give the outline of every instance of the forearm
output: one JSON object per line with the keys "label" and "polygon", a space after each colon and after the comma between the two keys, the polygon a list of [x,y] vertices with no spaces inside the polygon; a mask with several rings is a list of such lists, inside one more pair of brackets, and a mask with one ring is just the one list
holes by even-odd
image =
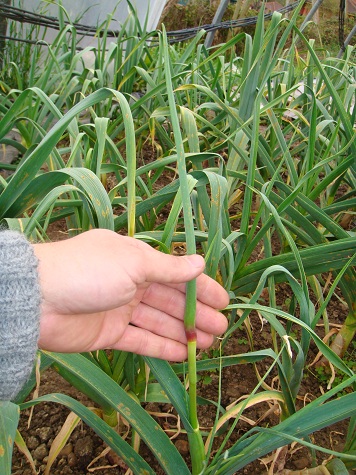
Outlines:
{"label": "forearm", "polygon": [[9,400],[15,397],[28,378],[31,372],[37,348],[39,334],[40,304],[41,300],[37,269],[37,260],[34,254],[32,246],[21,234],[9,231],[0,231],[0,400]]}

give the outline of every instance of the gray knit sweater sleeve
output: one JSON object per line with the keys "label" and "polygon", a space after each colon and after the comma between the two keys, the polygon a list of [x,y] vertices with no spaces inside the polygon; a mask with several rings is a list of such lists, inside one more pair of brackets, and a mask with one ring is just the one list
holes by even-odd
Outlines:
{"label": "gray knit sweater sleeve", "polygon": [[0,231],[0,400],[10,400],[15,397],[30,375],[34,362],[39,334],[40,302],[40,290],[37,269],[37,261],[30,243],[21,234],[11,231]]}

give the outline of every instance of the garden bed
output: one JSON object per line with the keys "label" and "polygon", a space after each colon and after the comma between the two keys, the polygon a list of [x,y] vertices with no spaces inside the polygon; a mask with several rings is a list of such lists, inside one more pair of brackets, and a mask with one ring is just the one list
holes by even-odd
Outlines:
{"label": "garden bed", "polygon": [[[99,475],[120,475],[126,473],[127,467],[117,455],[111,451],[107,454],[107,447],[91,428],[82,422],[74,431],[52,467],[50,475],[82,475],[92,473]],[[28,410],[22,413],[19,429],[36,463],[36,467],[40,474],[44,473],[51,445],[70,412],[65,407],[52,403],[42,403],[34,408],[33,414]],[[291,471],[300,470],[301,474],[307,474],[306,470],[312,466],[312,452],[299,444],[292,444],[277,453],[273,453],[244,467],[237,474],[259,475],[266,474],[272,463],[274,464],[274,474],[286,475]],[[241,365],[223,369],[222,374],[222,397],[221,404],[225,407],[253,391],[258,381],[252,365]],[[150,411],[164,429],[170,430],[169,435],[189,466],[189,448],[186,436],[178,430],[175,408],[167,404],[148,403],[145,408]],[[266,426],[278,424],[279,408],[272,404],[263,403],[243,411],[243,418],[237,424],[231,439],[231,444],[250,428],[253,422]],[[51,368],[44,372],[41,378],[40,395],[60,392],[73,397],[89,407],[95,404],[74,388]],[[319,376],[314,366],[306,369],[298,400],[300,407],[314,399],[327,390],[327,381],[331,376],[322,371]],[[314,434],[312,439],[315,444],[331,450],[342,451],[349,423],[345,421],[328,427]],[[219,390],[219,372],[202,373],[199,385],[199,393],[202,397],[217,401]],[[268,324],[255,317],[252,321],[255,350],[271,347],[270,328]],[[243,330],[239,330],[230,338],[225,350],[226,354],[236,355],[249,351],[247,336]],[[12,475],[34,475],[25,456],[16,449],[14,454]],[[199,418],[203,431],[212,428],[216,414],[214,406],[201,406],[199,413]],[[334,300],[330,308],[331,324],[340,325],[345,315],[345,309],[338,300]],[[141,444],[140,452],[158,475],[164,475],[164,472],[145,445]],[[316,452],[317,464],[325,463],[330,458],[327,454]],[[313,345],[307,361],[312,362],[317,354],[317,348]],[[224,433],[216,441],[214,445],[218,448]],[[283,304],[286,296],[282,290],[280,303]],[[92,463],[96,457],[100,457],[96,462]],[[262,373],[266,368],[260,367]]]}
{"label": "garden bed", "polygon": [[[219,475],[303,472],[332,459],[320,469],[326,474],[344,474],[355,467],[356,419],[354,357],[356,283],[355,260],[356,247],[354,218],[356,208],[355,75],[354,50],[350,46],[341,59],[316,50],[313,38],[305,39],[298,27],[298,10],[288,21],[276,13],[267,24],[260,18],[253,37],[241,32],[212,50],[204,49],[202,31],[188,44],[170,46],[164,32],[154,43],[146,37],[133,13],[131,24],[108,50],[104,32],[99,33],[94,68],[86,68],[84,53],[75,49],[74,30],[63,29],[42,59],[38,49],[24,43],[22,51],[8,49],[0,87],[0,144],[17,149],[17,160],[0,165],[0,218],[4,226],[24,232],[30,240],[65,239],[93,228],[105,228],[143,240],[164,252],[181,254],[199,252],[205,256],[207,273],[230,291],[231,303],[226,311],[229,323],[221,354],[218,347],[197,356],[190,351],[189,368],[153,359],[101,352],[65,355],[43,352],[42,365],[53,363],[65,381],[52,369],[44,369],[40,389],[42,400],[25,395],[14,404],[0,405],[6,440],[14,440],[16,430],[15,412],[22,410],[19,429],[42,475],[51,450],[70,408],[79,416],[70,420],[75,427],[49,474],[126,474],[126,463],[137,473],[180,475],[198,474],[205,463],[204,475]],[[32,470],[16,447],[11,475],[28,475]],[[202,429],[195,430],[194,395],[195,373],[198,377],[198,415]],[[329,371],[311,364],[320,350]],[[214,435],[206,459],[203,444],[212,426]],[[10,475],[6,457],[0,457],[0,473]],[[121,439],[111,426],[118,410]],[[107,453],[103,439],[119,454]],[[35,408],[28,428],[31,404]],[[219,419],[215,418],[216,404],[220,408]]]}

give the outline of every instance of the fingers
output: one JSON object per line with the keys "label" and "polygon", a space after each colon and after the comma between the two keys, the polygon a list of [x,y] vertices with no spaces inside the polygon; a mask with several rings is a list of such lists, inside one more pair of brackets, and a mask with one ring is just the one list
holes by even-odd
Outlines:
{"label": "fingers", "polygon": [[171,361],[182,361],[187,358],[187,349],[186,345],[175,340],[170,340],[164,337],[152,333],[144,329],[129,325],[126,330],[122,338],[118,342],[113,344],[110,348],[134,353],[140,355],[165,359]]}
{"label": "fingers", "polygon": [[[187,345],[174,339],[170,339],[150,332],[148,330],[129,325],[122,339],[118,342],[113,344],[111,348],[135,353],[141,355],[158,358],[170,361],[175,361],[179,362],[187,359]],[[213,340],[210,336],[210,343],[203,348],[205,348],[211,345]]]}
{"label": "fingers", "polygon": [[[136,311],[132,321],[135,326],[147,330],[152,333],[169,339],[173,339],[181,343],[186,344],[187,342],[183,321],[182,320],[167,314],[157,309],[144,304],[140,304]],[[214,333],[210,331],[206,331],[199,328],[197,330],[197,346],[200,348],[208,348],[213,343]],[[209,326],[213,328],[215,326],[211,325]]]}
{"label": "fingers", "polygon": [[205,262],[202,256],[197,255],[181,256],[174,256],[161,253],[149,247],[146,251],[145,256],[145,262],[146,282],[154,282],[162,284],[166,284],[183,292],[185,291],[185,283],[195,278],[197,279],[197,297],[200,301],[217,309],[224,309],[229,303],[229,296],[225,289],[217,282],[203,273],[205,266]]}
{"label": "fingers", "polygon": [[[224,309],[228,305],[230,300],[228,292],[217,282],[205,274],[201,274],[196,278],[197,286],[197,299],[201,302],[207,305],[217,309]],[[178,290],[183,293],[185,292],[186,283],[182,284],[166,284],[170,287]]]}
{"label": "fingers", "polygon": [[[164,315],[170,315],[181,322],[184,318],[185,306],[185,294],[177,289],[173,289],[170,287],[159,284],[151,284],[147,289],[141,301],[146,305],[158,310]],[[214,335],[219,335],[225,332],[227,328],[227,318],[210,305],[202,302],[198,300],[196,310],[196,327],[203,332]],[[145,315],[145,309],[147,313],[147,308],[139,306],[134,313],[132,323],[141,325],[141,321],[148,317],[148,314]],[[157,325],[164,325],[164,321],[159,321],[159,313]]]}
{"label": "fingers", "polygon": [[144,243],[138,242],[139,246],[144,245],[142,248],[144,255],[143,260],[145,263],[144,269],[145,275],[141,282],[150,282],[154,285],[159,284],[166,284],[168,289],[175,288],[185,293],[185,286],[187,282],[195,278],[197,279],[197,297],[200,302],[217,309],[223,309],[229,304],[229,296],[223,287],[211,278],[203,273],[205,266],[205,261],[200,255],[178,256],[167,255],[153,249]]}

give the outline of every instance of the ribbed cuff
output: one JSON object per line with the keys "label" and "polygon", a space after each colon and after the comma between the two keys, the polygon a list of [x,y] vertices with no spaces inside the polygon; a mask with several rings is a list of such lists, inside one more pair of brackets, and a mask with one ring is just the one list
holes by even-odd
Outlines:
{"label": "ribbed cuff", "polygon": [[0,400],[11,400],[16,396],[31,374],[37,349],[39,334],[40,305],[41,299],[37,267],[38,263],[32,246],[21,233],[10,231],[0,231]]}

